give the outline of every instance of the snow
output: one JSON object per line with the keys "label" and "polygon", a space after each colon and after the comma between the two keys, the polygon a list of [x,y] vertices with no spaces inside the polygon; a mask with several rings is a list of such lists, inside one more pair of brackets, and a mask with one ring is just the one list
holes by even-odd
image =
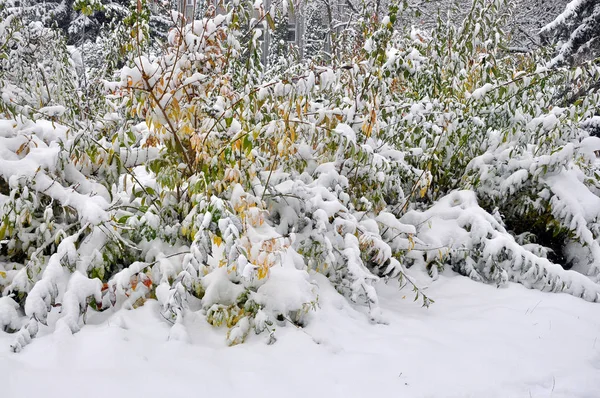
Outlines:
{"label": "snow", "polygon": [[56,106],[47,106],[39,109],[38,112],[46,116],[53,117],[61,116],[66,110],[67,109],[63,106],[58,105]]}
{"label": "snow", "polygon": [[87,326],[74,335],[60,331],[49,335],[51,327],[41,327],[39,337],[18,355],[7,352],[12,336],[0,331],[0,374],[11,375],[3,381],[3,396],[62,398],[142,396],[146,397],[187,396],[194,391],[206,396],[365,397],[521,397],[592,398],[600,389],[600,340],[600,307],[568,295],[543,293],[512,284],[502,289],[474,282],[464,277],[444,274],[426,290],[437,301],[427,310],[413,302],[408,291],[399,291],[395,284],[378,284],[380,303],[390,325],[371,324],[363,314],[335,292],[322,276],[311,275],[319,287],[320,309],[310,313],[309,325],[303,329],[289,325],[276,327],[276,343],[266,345],[266,335],[250,335],[246,343],[229,348],[222,339],[226,331],[209,326],[199,313],[189,313],[180,328],[188,333],[189,343],[169,339],[170,325],[159,316],[159,304],[151,300],[139,309],[89,315]]}
{"label": "snow", "polygon": [[281,267],[274,267],[270,269],[270,274],[268,280],[259,288],[254,296],[254,300],[259,304],[263,305],[266,311],[275,315],[282,314],[287,314],[294,311],[299,311],[303,308],[298,304],[308,304],[315,300],[314,291],[314,287],[306,280],[307,273],[296,269],[292,267],[283,268]]}
{"label": "snow", "polygon": [[20,321],[19,316],[17,311],[20,306],[10,297],[4,296],[6,297],[0,297],[0,330],[4,328],[8,328],[16,330],[20,327]]}
{"label": "snow", "polygon": [[600,217],[600,198],[588,190],[583,181],[583,177],[574,170],[570,170],[559,174],[545,178],[549,186],[560,199],[568,202],[569,206],[569,211],[575,214],[581,214],[586,221],[592,221]]}
{"label": "snow", "polygon": [[494,89],[494,85],[490,84],[491,83],[486,83],[485,85],[473,91],[470,95],[471,98],[476,101],[480,100],[489,92]]}
{"label": "snow", "polygon": [[206,309],[213,305],[218,304],[228,305],[233,304],[238,296],[244,292],[243,286],[234,283],[229,280],[226,268],[220,268],[205,276],[203,280],[204,286],[206,290],[203,301],[203,305]]}

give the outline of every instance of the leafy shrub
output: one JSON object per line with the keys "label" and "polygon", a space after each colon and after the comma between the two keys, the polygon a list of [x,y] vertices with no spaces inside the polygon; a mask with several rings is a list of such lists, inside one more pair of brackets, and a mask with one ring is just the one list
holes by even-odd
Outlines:
{"label": "leafy shrub", "polygon": [[[61,88],[65,74],[74,72],[67,50],[52,30],[6,18],[0,27],[2,61],[1,182],[1,327],[17,332],[13,349],[18,351],[34,337],[54,306],[63,305],[59,323],[76,333],[89,310],[102,311],[112,307],[136,308],[149,299],[158,299],[164,319],[173,324],[171,338],[186,338],[182,322],[188,311],[202,310],[210,324],[228,327],[228,344],[242,343],[251,331],[268,331],[272,343],[274,325],[289,322],[301,326],[309,321],[308,312],[318,307],[318,292],[311,282],[311,273],[323,273],[348,299],[367,307],[371,321],[383,322],[374,282],[393,278],[410,285],[426,307],[432,302],[408,274],[424,270],[434,277],[447,266],[476,280],[499,284],[512,280],[537,289],[569,293],[598,302],[598,204],[595,153],[600,143],[579,126],[594,114],[597,101],[594,91],[578,96],[587,76],[599,73],[594,63],[571,71],[542,67],[543,53],[509,55],[502,46],[502,21],[508,14],[502,1],[477,1],[459,27],[440,20],[432,33],[393,28],[402,7],[391,4],[389,16],[377,21],[366,14],[347,30],[348,53],[338,52],[327,66],[308,61],[266,74],[260,62],[260,31],[268,22],[262,4],[234,2],[224,15],[209,7],[202,19],[171,29],[164,52],[154,54],[147,48],[149,14],[140,6],[127,21],[132,40],[123,47],[132,51],[114,81],[89,79],[96,87]],[[32,31],[58,41],[49,53],[31,53],[61,65],[40,72],[9,69],[10,62],[28,54]],[[562,258],[575,269],[568,271],[550,260]],[[55,82],[56,88],[44,88],[44,81]]]}

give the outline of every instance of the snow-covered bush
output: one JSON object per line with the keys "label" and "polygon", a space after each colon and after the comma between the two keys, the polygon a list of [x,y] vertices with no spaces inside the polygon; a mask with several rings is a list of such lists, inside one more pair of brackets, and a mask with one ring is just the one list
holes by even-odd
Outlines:
{"label": "snow-covered bush", "polygon": [[[20,15],[12,13],[2,20],[0,27],[0,110],[2,117],[0,124],[0,187],[0,252],[3,268],[0,286],[3,296],[12,297],[29,319],[19,333],[13,349],[18,350],[37,332],[37,322],[46,323],[48,312],[62,301],[66,321],[72,330],[76,330],[80,312],[85,313],[88,298],[100,297],[101,280],[91,279],[87,285],[84,279],[103,276],[104,268],[123,267],[123,241],[111,226],[111,208],[121,173],[152,156],[152,150],[127,148],[133,133],[115,132],[117,114],[110,98],[88,95],[84,87],[79,86],[75,63],[60,33],[34,22],[25,25]],[[79,278],[74,282],[73,272],[78,272]]]}
{"label": "snow-covered bush", "polygon": [[[579,127],[595,113],[596,96],[589,93],[575,98],[594,66],[569,71],[543,68],[541,54],[509,56],[503,50],[501,23],[509,14],[502,1],[475,1],[467,18],[458,26],[440,20],[434,32],[394,30],[401,7],[391,4],[389,17],[370,19],[368,6],[356,32],[347,32],[351,47],[338,49],[330,65],[290,62],[289,69],[263,72],[259,40],[269,13],[260,2],[235,2],[220,16],[210,7],[203,18],[170,30],[165,51],[155,54],[147,47],[149,13],[141,6],[128,20],[131,54],[113,83],[108,73],[94,79],[77,80],[69,53],[58,37],[55,47],[29,53],[33,33],[53,38],[54,32],[36,24],[24,26],[11,17],[0,24],[2,116],[0,123],[0,326],[16,333],[13,349],[19,351],[60,306],[61,315],[56,326],[77,332],[90,311],[138,307],[150,299],[159,301],[163,319],[173,324],[170,339],[187,339],[183,320],[190,311],[199,312],[214,326],[226,326],[228,344],[242,343],[251,332],[269,331],[269,342],[274,342],[273,326],[289,322],[301,327],[311,319],[307,314],[318,307],[319,292],[311,282],[313,272],[325,274],[340,293],[367,309],[370,320],[383,322],[374,282],[396,278],[411,285],[425,307],[431,303],[408,274],[424,270],[434,277],[447,266],[474,279],[498,285],[512,280],[542,290],[568,293],[598,302],[598,180],[595,157],[600,142]],[[39,72],[7,67],[25,55],[38,59]]]}
{"label": "snow-covered bush", "polygon": [[[397,34],[385,52],[383,71],[378,83],[371,82],[371,87],[383,87],[380,91],[388,94],[379,115],[384,140],[406,151],[406,161],[421,172],[410,190],[408,200],[391,212],[399,216],[411,208],[432,210],[431,205],[457,189],[473,189],[482,206],[500,220],[501,225],[516,235],[527,233],[548,249],[548,257],[568,268],[572,267],[596,280],[598,275],[597,241],[595,153],[597,141],[581,128],[579,123],[593,116],[598,97],[592,93],[577,97],[580,89],[591,84],[582,76],[597,75],[598,71],[594,66],[572,70],[551,70],[538,66],[544,62],[537,53],[510,57],[503,49],[503,19],[511,15],[501,2],[476,2],[462,24],[457,27],[440,22],[431,34],[413,30],[407,35]],[[537,283],[535,278],[529,280],[529,264],[518,274],[511,273],[512,265],[521,271],[519,261],[495,261],[499,263],[497,269],[483,268],[483,279],[503,283],[508,273],[512,279],[530,285]],[[479,265],[488,264],[505,249],[497,245],[497,252],[474,250],[478,237],[466,246],[474,262]],[[456,266],[460,261],[451,250],[445,261],[453,263],[460,272],[472,274],[461,266]],[[596,289],[587,284],[591,291],[584,294],[579,287],[574,290],[596,301]],[[444,250],[453,248],[442,238]],[[562,268],[551,267],[562,275]],[[371,38],[365,47],[372,46]]]}
{"label": "snow-covered bush", "polygon": [[[238,6],[229,14],[199,21],[171,34],[169,40],[171,47],[166,55],[155,59],[140,57],[133,68],[122,70],[122,84],[134,101],[132,108],[136,115],[143,115],[154,134],[147,139],[148,145],[161,146],[163,156],[149,163],[149,169],[157,175],[156,200],[161,203],[160,212],[180,222],[183,234],[189,239],[191,254],[186,259],[194,268],[181,268],[191,283],[203,286],[208,294],[212,275],[220,266],[227,266],[229,283],[246,286],[246,295],[259,294],[263,284],[268,284],[272,268],[282,267],[292,274],[313,269],[326,273],[340,290],[353,300],[369,304],[373,319],[379,319],[376,295],[372,283],[382,275],[402,275],[403,269],[381,237],[375,217],[387,204],[396,204],[403,196],[401,176],[415,173],[403,160],[403,154],[371,135],[376,119],[367,119],[362,129],[350,127],[360,119],[353,107],[343,103],[340,90],[355,98],[369,82],[360,80],[362,68],[357,65],[353,70],[318,68],[272,81],[261,81],[258,34],[249,35],[250,53],[245,53],[236,36],[236,24],[244,25],[252,12],[265,12],[260,8],[253,10]],[[266,314],[271,322],[279,316],[288,317],[315,301],[296,302],[286,313]],[[281,282],[299,280],[282,277]],[[408,242],[408,232],[400,235]],[[282,289],[290,293],[297,289]]]}

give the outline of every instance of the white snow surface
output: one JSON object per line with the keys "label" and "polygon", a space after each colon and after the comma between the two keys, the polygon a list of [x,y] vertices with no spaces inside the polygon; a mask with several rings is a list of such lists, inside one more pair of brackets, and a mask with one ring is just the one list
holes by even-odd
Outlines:
{"label": "white snow surface", "polygon": [[57,308],[50,314],[48,327],[41,326],[39,336],[19,354],[8,352],[13,336],[0,331],[0,373],[6,376],[2,382],[2,397],[90,398],[97,397],[139,397],[233,396],[256,397],[518,397],[591,398],[600,396],[600,306],[565,294],[550,294],[512,284],[500,289],[447,272],[434,282],[421,277],[421,283],[431,283],[426,292],[437,302],[427,309],[414,302],[409,290],[398,290],[396,283],[376,285],[388,325],[370,323],[362,308],[353,306],[338,294],[323,276],[312,274],[311,279],[318,289],[320,309],[310,314],[304,330],[291,325],[275,326],[276,344],[266,345],[267,334],[250,335],[246,343],[232,347],[225,346],[225,330],[211,327],[199,312],[188,311],[181,326],[187,331],[189,342],[169,340],[170,326],[160,316],[158,302],[150,301],[137,310],[121,310],[89,315],[87,325],[74,335],[63,328],[56,328]]}

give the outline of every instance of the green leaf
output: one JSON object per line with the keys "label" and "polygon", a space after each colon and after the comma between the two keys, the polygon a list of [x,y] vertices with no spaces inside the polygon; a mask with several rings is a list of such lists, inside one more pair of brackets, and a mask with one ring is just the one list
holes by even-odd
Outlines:
{"label": "green leaf", "polygon": [[273,19],[270,13],[267,13],[266,15],[266,19],[268,24],[270,28],[274,31],[276,30],[276,27]]}
{"label": "green leaf", "polygon": [[118,224],[124,224],[131,216],[131,214],[127,215],[125,215],[119,218],[117,221]]}

